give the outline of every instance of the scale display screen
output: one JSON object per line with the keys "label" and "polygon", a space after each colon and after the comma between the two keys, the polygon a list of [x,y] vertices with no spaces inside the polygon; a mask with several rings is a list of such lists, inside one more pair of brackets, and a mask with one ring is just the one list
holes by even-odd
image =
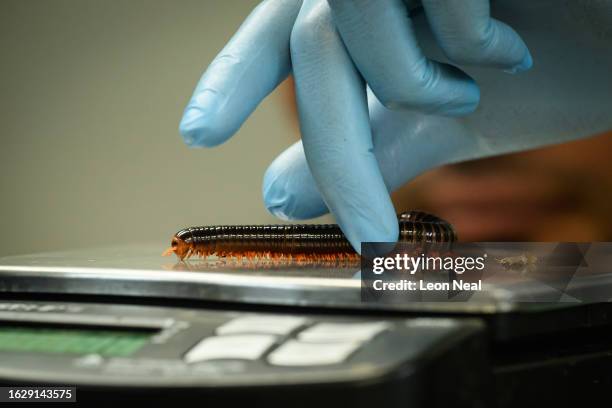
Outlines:
{"label": "scale display screen", "polygon": [[0,352],[20,352],[66,354],[96,354],[107,357],[128,357],[143,347],[156,332],[156,330],[116,329],[89,327],[66,327],[19,325],[5,325],[0,322]]}

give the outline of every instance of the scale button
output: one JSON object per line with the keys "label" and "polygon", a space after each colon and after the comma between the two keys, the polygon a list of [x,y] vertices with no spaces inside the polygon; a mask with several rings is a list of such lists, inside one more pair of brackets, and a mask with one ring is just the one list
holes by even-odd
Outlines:
{"label": "scale button", "polygon": [[74,360],[74,364],[77,366],[82,367],[95,367],[100,366],[104,362],[104,358],[101,356],[97,354],[88,354]]}
{"label": "scale button", "polygon": [[209,360],[224,359],[257,360],[275,343],[277,338],[273,335],[252,334],[250,335],[237,335],[217,336],[205,338],[190,350],[187,353],[184,357],[185,362],[192,363]]}
{"label": "scale button", "polygon": [[311,342],[322,342],[326,343],[333,342],[344,342],[348,341],[359,342],[364,342],[373,338],[377,335],[391,327],[390,322],[381,321],[368,323],[319,323],[299,333],[298,337],[300,341]]}
{"label": "scale button", "polygon": [[266,315],[256,316],[249,316],[239,317],[229,321],[217,328],[216,333],[222,335],[231,334],[254,333],[260,333],[282,335],[286,335],[298,328],[306,324],[307,319],[302,317],[282,316],[264,316]]}
{"label": "scale button", "polygon": [[278,366],[311,366],[337,364],[344,362],[352,353],[360,347],[360,343],[351,342],[324,344],[326,343],[306,343],[295,340],[290,340],[271,353],[268,358],[269,363]]}

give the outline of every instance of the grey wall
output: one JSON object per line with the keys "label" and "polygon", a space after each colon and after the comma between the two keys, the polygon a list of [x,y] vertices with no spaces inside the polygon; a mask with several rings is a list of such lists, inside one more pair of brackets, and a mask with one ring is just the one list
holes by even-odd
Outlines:
{"label": "grey wall", "polygon": [[166,242],[175,230],[186,225],[220,223],[257,223],[278,222],[264,208],[260,193],[263,173],[271,160],[297,137],[294,124],[284,96],[277,93],[268,98],[235,137],[223,146],[210,150],[191,150],[183,145],[177,130],[182,111],[200,74],[233,33],[257,2],[241,0],[1,0],[0,6],[0,255],[141,241]]}

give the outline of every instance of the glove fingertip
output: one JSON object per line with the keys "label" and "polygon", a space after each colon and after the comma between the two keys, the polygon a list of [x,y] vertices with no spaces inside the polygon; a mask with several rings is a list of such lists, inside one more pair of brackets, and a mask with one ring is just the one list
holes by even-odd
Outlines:
{"label": "glove fingertip", "polygon": [[525,55],[522,61],[518,64],[512,68],[505,71],[506,72],[512,74],[516,74],[530,70],[533,66],[533,59],[529,51],[527,50]]}
{"label": "glove fingertip", "polygon": [[[307,187],[308,183],[300,183],[295,180],[291,181],[287,179],[287,175],[282,173],[285,168],[276,161],[268,168],[265,174],[262,189],[263,199],[266,209],[273,215],[285,221],[311,219],[327,213],[327,209],[320,199],[318,192],[314,191],[310,191]],[[292,168],[287,173],[294,175],[300,169]],[[303,174],[297,177],[303,179]]]}
{"label": "glove fingertip", "polygon": [[206,112],[202,109],[197,107],[188,107],[185,112],[179,126],[179,132],[182,136],[185,143],[190,147],[213,147],[221,144],[230,138],[234,131],[226,125],[221,123],[217,117]]}
{"label": "glove fingertip", "polygon": [[458,93],[459,96],[451,103],[447,104],[446,109],[440,113],[446,116],[464,116],[473,113],[477,108],[480,102],[480,89],[476,82],[471,78],[467,78],[461,85],[460,90]]}

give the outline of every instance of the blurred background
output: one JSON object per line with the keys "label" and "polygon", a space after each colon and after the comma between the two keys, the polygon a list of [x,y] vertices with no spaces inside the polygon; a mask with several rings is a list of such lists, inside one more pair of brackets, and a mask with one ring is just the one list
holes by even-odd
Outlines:
{"label": "blurred background", "polygon": [[183,110],[199,77],[258,1],[194,0],[1,0],[0,5],[0,229],[0,255],[138,241],[165,242],[182,226],[216,223],[263,223],[278,222],[264,207],[261,196],[262,176],[269,163],[296,138],[295,120],[280,107],[286,101],[276,93],[266,100],[233,139],[213,150],[187,149],[178,133],[178,124]]}
{"label": "blurred background", "polygon": [[[261,179],[269,163],[298,137],[291,82],[286,83],[263,103],[231,141],[213,150],[187,149],[176,130],[183,110],[200,75],[258,1],[194,0],[1,0],[0,5],[0,193],[0,255],[137,242],[165,242],[180,227],[197,224],[280,223],[266,211],[261,198]],[[429,210],[453,222],[463,240],[611,240],[612,163],[608,156],[612,146],[610,134],[530,152],[451,166],[428,172],[393,195],[398,211],[413,208]],[[330,216],[312,222],[330,222]]]}

